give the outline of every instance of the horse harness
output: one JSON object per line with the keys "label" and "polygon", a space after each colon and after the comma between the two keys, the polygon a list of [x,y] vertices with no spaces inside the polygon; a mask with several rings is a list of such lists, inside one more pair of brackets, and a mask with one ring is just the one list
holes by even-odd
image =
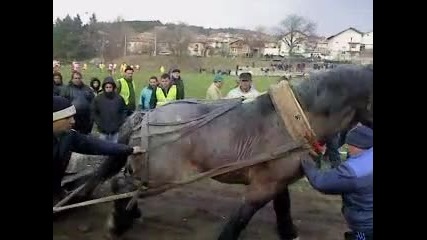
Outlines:
{"label": "horse harness", "polygon": [[[278,85],[274,85],[269,89],[269,93],[277,113],[282,121],[282,126],[289,133],[296,144],[309,150],[312,155],[317,156],[322,153],[321,148],[317,141],[314,133],[307,119],[288,82],[286,81],[281,81]],[[190,123],[198,120],[201,124],[196,124],[187,128],[183,135],[186,135],[199,128],[232,109],[241,103],[239,102],[238,104],[227,107],[211,115],[207,114],[187,121],[164,123],[150,123],[150,112],[147,112],[144,118],[148,119],[145,125],[143,121],[139,126],[141,130],[140,133],[142,149],[146,149],[142,165],[143,169],[142,175],[139,180],[135,179],[138,183],[139,187],[137,192],[131,201],[128,205],[129,208],[134,204],[137,199],[140,192],[149,189],[149,151],[158,146],[150,146],[150,140],[151,136],[150,129],[150,125],[159,126],[167,126]],[[143,140],[145,136],[146,141]]]}

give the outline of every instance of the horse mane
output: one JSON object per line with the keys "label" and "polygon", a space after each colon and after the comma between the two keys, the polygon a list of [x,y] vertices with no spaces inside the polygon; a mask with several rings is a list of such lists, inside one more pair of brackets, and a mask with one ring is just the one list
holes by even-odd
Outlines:
{"label": "horse mane", "polygon": [[327,71],[310,74],[309,79],[303,80],[300,84],[292,86],[292,87],[296,96],[300,101],[300,103],[304,109],[310,112],[327,115],[338,112],[349,106],[356,107],[367,107],[360,104],[367,104],[367,102],[360,102],[362,98],[367,101],[372,97],[373,85],[373,66],[342,65]]}

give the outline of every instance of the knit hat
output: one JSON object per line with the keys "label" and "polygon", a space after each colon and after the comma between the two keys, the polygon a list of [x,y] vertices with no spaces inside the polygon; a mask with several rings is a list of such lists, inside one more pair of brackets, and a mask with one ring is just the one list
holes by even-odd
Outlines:
{"label": "knit hat", "polygon": [[213,81],[216,82],[222,82],[224,78],[223,77],[222,75],[216,74]]}
{"label": "knit hat", "polygon": [[361,149],[368,149],[372,147],[373,145],[373,130],[363,125],[359,125],[352,129],[347,133],[346,140],[347,145],[351,145]]}
{"label": "knit hat", "polygon": [[73,116],[76,112],[76,110],[69,100],[63,97],[57,96],[53,96],[53,121],[55,121],[59,120]]}

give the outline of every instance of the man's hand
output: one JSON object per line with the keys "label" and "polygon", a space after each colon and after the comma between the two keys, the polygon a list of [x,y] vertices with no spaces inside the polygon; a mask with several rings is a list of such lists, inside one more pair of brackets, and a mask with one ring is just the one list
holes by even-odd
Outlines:
{"label": "man's hand", "polygon": [[304,172],[308,169],[316,168],[316,164],[315,160],[309,157],[304,157],[306,158],[301,158],[301,166]]}
{"label": "man's hand", "polygon": [[133,153],[131,154],[142,154],[144,151],[138,146],[134,146],[133,149]]}
{"label": "man's hand", "polygon": [[305,158],[301,160],[301,164],[306,166],[311,165],[315,165],[315,161],[313,159],[307,158]]}

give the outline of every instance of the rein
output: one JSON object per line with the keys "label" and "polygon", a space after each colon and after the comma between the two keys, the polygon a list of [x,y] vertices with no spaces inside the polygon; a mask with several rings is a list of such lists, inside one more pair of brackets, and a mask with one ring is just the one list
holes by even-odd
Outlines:
{"label": "rein", "polygon": [[[307,151],[307,145],[300,145],[294,142],[292,142],[278,148],[274,153],[263,153],[256,156],[252,159],[230,163],[193,176],[181,181],[177,181],[166,184],[156,188],[144,189],[138,189],[134,191],[126,193],[113,195],[83,202],[60,207],[53,207],[53,212],[55,213],[74,208],[109,202],[121,199],[131,198],[143,198],[159,194],[168,190],[182,186],[207,178],[211,178],[231,172],[270,161],[280,159],[289,156],[289,155],[302,153]],[[132,199],[127,206],[128,207],[133,205]]]}

